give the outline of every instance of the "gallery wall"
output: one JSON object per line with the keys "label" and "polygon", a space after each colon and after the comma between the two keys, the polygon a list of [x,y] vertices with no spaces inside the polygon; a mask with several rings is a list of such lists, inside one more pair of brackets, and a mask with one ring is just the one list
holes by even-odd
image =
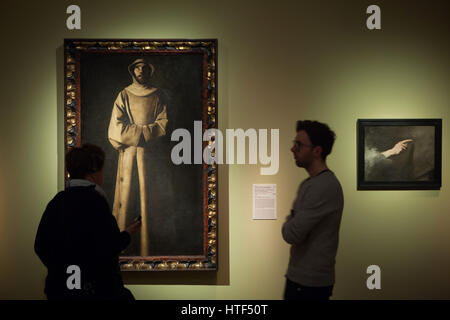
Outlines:
{"label": "gallery wall", "polygon": [[[46,270],[33,252],[34,237],[42,213],[47,203],[63,186],[62,168],[63,160],[63,38],[186,39],[218,38],[218,101],[219,129],[233,128],[280,129],[280,168],[275,176],[261,176],[258,165],[224,165],[219,167],[219,268],[218,273],[124,273],[124,280],[138,299],[281,299],[290,247],[281,239],[281,227],[293,201],[298,185],[308,174],[295,166],[290,149],[297,119],[315,119],[327,123],[337,133],[337,141],[327,163],[342,183],[345,201],[336,266],[335,299],[415,299],[450,298],[450,205],[449,172],[445,164],[450,156],[449,130],[450,108],[449,6],[447,1],[333,1],[256,1],[28,1],[2,2],[0,25],[2,44],[1,56],[0,161],[0,299],[44,299],[43,288]],[[356,121],[360,118],[441,118],[443,122],[442,166],[442,189],[433,191],[356,191]],[[277,220],[252,221],[252,186],[255,182],[277,184]],[[66,7],[76,2],[83,12],[81,30],[67,30],[66,25]],[[381,6],[382,29],[371,31],[366,28],[366,9],[371,3]],[[366,268],[374,264],[381,267],[381,290],[368,290]]]}

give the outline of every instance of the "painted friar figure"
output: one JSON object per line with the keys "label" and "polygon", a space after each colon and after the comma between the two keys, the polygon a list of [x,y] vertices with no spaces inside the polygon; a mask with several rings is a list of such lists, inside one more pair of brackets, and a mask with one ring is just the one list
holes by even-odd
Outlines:
{"label": "painted friar figure", "polygon": [[[160,89],[151,86],[149,81],[155,70],[154,66],[143,59],[137,59],[129,65],[128,70],[133,80],[132,84],[124,88],[118,95],[114,104],[108,131],[108,138],[113,147],[119,152],[115,194],[113,206],[113,213],[117,220],[120,229],[124,230],[126,225],[130,223],[137,215],[136,211],[140,211],[142,219],[142,227],[140,235],[140,256],[149,256],[149,242],[148,225],[151,206],[150,186],[153,182],[151,178],[152,148],[152,144],[161,137],[166,135],[166,129],[168,121],[167,114],[167,104],[163,94]],[[138,185],[134,180],[138,179]],[[136,203],[140,205],[138,210]]]}

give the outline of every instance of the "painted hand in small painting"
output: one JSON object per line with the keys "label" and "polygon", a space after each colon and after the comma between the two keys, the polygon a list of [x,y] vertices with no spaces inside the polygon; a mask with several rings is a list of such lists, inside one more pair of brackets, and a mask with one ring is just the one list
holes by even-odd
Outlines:
{"label": "painted hand in small painting", "polygon": [[411,139],[406,139],[396,143],[394,147],[381,153],[382,154],[387,158],[391,157],[391,156],[400,154],[403,151],[407,149],[408,145],[408,143],[414,141]]}

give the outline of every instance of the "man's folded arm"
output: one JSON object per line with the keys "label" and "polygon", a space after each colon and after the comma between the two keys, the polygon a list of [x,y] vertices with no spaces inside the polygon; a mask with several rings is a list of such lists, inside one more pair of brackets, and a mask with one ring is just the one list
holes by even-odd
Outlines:
{"label": "man's folded arm", "polygon": [[306,193],[302,208],[294,208],[294,216],[293,216],[285,222],[282,228],[282,236],[285,241],[290,244],[300,244],[304,242],[312,229],[325,217],[332,212],[328,201],[324,193],[315,193],[310,192]]}

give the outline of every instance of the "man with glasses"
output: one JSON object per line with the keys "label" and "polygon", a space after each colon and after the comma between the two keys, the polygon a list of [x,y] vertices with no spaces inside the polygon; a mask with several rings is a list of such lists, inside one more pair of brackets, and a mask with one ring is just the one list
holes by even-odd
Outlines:
{"label": "man with glasses", "polygon": [[335,135],[326,124],[315,121],[297,121],[296,136],[291,149],[297,166],[305,169],[310,176],[301,183],[293,207],[282,228],[283,239],[291,245],[290,258],[286,277],[285,300],[328,300],[332,294],[335,278],[335,261],[338,245],[339,230],[344,203],[341,185],[332,171],[327,168],[326,159],[331,152],[335,139]]}

